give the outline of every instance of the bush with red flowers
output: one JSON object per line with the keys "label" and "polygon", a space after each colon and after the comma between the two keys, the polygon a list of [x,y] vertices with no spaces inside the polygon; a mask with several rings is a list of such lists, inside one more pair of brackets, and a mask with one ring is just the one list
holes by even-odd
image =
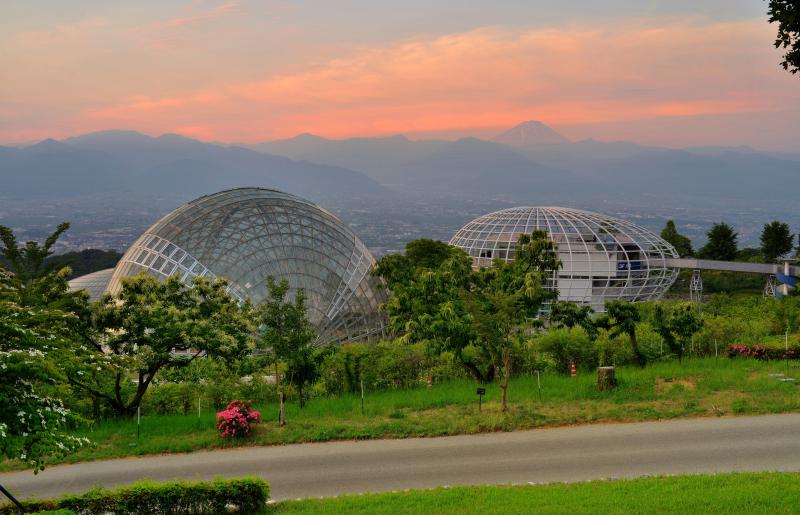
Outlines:
{"label": "bush with red flowers", "polygon": [[217,413],[217,427],[220,432],[220,436],[224,438],[238,438],[250,435],[253,425],[261,422],[260,413],[254,409],[250,402],[234,400],[222,411]]}

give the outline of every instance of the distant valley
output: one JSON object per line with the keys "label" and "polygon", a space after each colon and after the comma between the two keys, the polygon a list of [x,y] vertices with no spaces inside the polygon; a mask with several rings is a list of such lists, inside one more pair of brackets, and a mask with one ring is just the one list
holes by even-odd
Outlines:
{"label": "distant valley", "polygon": [[152,137],[131,131],[103,131],[58,141],[47,140],[25,147],[0,147],[0,223],[13,226],[23,235],[36,238],[61,220],[72,220],[75,226],[64,242],[69,250],[91,247],[122,249],[152,222],[181,203],[201,195],[236,186],[270,187],[294,193],[329,207],[354,228],[376,253],[393,252],[413,237],[426,236],[447,239],[454,230],[476,215],[514,205],[564,205],[624,216],[656,230],[672,217],[697,241],[710,223],[724,219],[737,226],[744,244],[752,243],[761,224],[777,217],[793,223],[800,215],[794,199],[800,183],[800,154],[777,154],[740,147],[699,147],[678,150],[639,145],[631,142],[570,141],[543,123],[528,120],[491,139],[411,140],[403,136],[333,140],[305,133],[290,139],[247,145],[211,144],[172,134]]}

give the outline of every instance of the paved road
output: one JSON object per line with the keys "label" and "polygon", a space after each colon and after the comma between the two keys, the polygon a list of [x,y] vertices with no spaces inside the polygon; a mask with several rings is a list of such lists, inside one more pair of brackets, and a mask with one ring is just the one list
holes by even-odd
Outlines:
{"label": "paved road", "polygon": [[101,483],[109,487],[145,478],[166,480],[178,477],[193,479],[256,474],[270,481],[274,499],[327,496],[345,493],[431,487],[443,485],[572,481],[645,475],[758,470],[800,470],[800,414],[702,419],[626,424],[614,424],[437,438],[328,443],[249,448],[104,461],[52,467],[36,476],[29,472],[0,474],[0,483],[22,497],[49,497],[69,492],[79,492]]}

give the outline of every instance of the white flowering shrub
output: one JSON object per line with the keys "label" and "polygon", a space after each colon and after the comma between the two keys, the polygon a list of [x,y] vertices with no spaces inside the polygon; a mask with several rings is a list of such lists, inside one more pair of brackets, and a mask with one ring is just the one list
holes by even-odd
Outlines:
{"label": "white flowering shrub", "polygon": [[39,392],[59,380],[61,374],[54,360],[64,342],[63,333],[67,332],[68,322],[71,316],[59,310],[39,307],[28,307],[20,305],[20,287],[11,275],[0,270],[0,457],[18,459],[32,466],[35,472],[42,468],[46,459],[51,456],[68,454],[89,441],[66,434],[63,430],[72,416],[60,400]]}
{"label": "white flowering shrub", "polygon": [[69,224],[61,223],[42,245],[31,241],[19,245],[12,231],[0,224],[0,249],[9,269],[0,267],[0,458],[18,459],[32,466],[35,472],[41,469],[49,456],[66,454],[87,443],[86,439],[74,437],[63,431],[72,416],[60,399],[50,394],[67,381],[62,369],[64,362],[76,357],[72,350],[80,341],[90,339],[90,310],[85,293],[69,291],[67,280],[71,272],[68,267],[47,266],[45,259],[53,253],[53,247],[60,235],[69,228]]}

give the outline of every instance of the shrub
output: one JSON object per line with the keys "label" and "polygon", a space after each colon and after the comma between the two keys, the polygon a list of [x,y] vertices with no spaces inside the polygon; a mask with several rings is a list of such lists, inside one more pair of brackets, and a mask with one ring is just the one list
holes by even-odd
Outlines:
{"label": "shrub", "polygon": [[320,368],[320,381],[314,391],[328,394],[359,393],[362,380],[365,390],[388,389],[401,389],[415,386],[429,374],[434,382],[452,379],[465,376],[464,370],[455,362],[451,353],[446,352],[436,355],[427,354],[425,344],[403,344],[396,341],[389,341],[370,345],[359,343],[346,344],[326,356]]}
{"label": "shrub", "polygon": [[233,400],[225,409],[217,414],[217,427],[220,432],[220,436],[227,438],[238,438],[246,436],[250,434],[252,425],[261,422],[260,413],[254,409],[251,403],[237,400]]}
{"label": "shrub", "polygon": [[597,367],[598,357],[593,343],[582,328],[577,327],[570,329],[557,329],[541,335],[535,339],[535,344],[541,351],[550,355],[555,364],[556,371],[564,374],[569,373],[572,361],[578,367],[586,369]]}
{"label": "shrub", "polygon": [[[601,366],[617,366],[635,363],[635,360],[631,348],[629,336],[623,335],[612,336],[610,332],[605,330],[600,330],[595,343],[598,361]],[[649,357],[647,353],[643,353],[646,359]]]}
{"label": "shrub", "polygon": [[772,348],[759,345],[749,346],[741,344],[734,344],[729,347],[727,351],[728,357],[733,358],[741,357],[746,358],[752,358],[762,360],[785,359],[796,359],[800,358],[800,348],[791,348],[787,350],[780,348]]}
{"label": "shrub", "polygon": [[[183,514],[226,513],[230,505],[241,513],[251,513],[263,510],[269,497],[269,484],[262,479],[253,477],[231,479],[216,479],[212,481],[189,482],[183,481],[163,483],[144,481],[112,490],[97,488],[80,495],[66,496],[56,500],[34,501],[23,501],[26,511],[69,510],[79,515],[102,513],[129,514]],[[16,507],[7,504],[0,507],[0,515],[17,513]]]}

